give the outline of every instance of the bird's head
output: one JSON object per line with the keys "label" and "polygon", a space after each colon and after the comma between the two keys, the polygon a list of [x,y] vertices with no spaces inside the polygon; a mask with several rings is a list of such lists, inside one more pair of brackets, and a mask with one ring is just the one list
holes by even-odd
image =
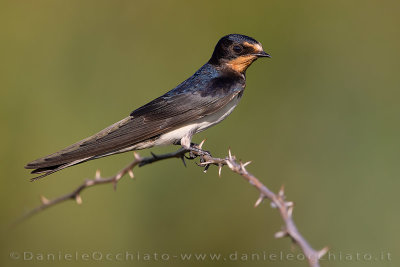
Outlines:
{"label": "bird's head", "polygon": [[223,37],[219,40],[215,48],[209,63],[217,66],[222,68],[226,68],[235,72],[244,73],[249,66],[259,57],[271,57],[263,49],[262,44],[250,37],[244,35],[236,34],[231,34]]}

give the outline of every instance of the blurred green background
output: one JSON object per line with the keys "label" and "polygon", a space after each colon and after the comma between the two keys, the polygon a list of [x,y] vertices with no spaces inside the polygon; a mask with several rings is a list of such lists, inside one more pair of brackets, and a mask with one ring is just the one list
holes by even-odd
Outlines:
{"label": "blurred green background", "polygon": [[[322,266],[399,266],[400,236],[398,228],[400,221],[398,194],[400,183],[400,124],[399,90],[400,82],[400,1],[395,1],[139,1],[0,1],[0,36],[1,184],[1,266],[65,266],[72,263],[77,266],[97,265],[108,266],[184,266],[188,264],[215,266],[306,266],[306,261],[286,260],[217,260],[183,261],[171,257],[185,253],[220,253],[224,256],[258,253],[300,253],[292,247],[289,239],[273,239],[282,224],[280,216],[266,202],[256,209],[252,207],[258,196],[257,191],[241,178],[224,169],[220,180],[213,166],[206,175],[191,161],[186,169],[178,159],[134,170],[137,180],[122,179],[115,193],[110,185],[90,189],[82,194],[83,205],[71,201],[52,208],[13,228],[8,227],[20,215],[39,204],[40,194],[52,198],[70,191],[100,168],[103,175],[111,175],[133,159],[130,153],[94,161],[66,170],[34,183],[28,181],[31,176],[22,167],[29,161],[53,152],[94,133],[123,118],[136,108],[169,90],[194,73],[210,57],[215,44],[221,36],[231,33],[247,34],[259,40],[273,59],[256,61],[247,72],[247,88],[239,107],[223,123],[196,136],[197,143],[207,136],[205,147],[216,156],[225,156],[229,146],[240,159],[254,161],[248,168],[275,192],[284,183],[289,200],[295,201],[294,218],[300,230],[315,248],[329,246],[336,257],[322,262]],[[22,252],[65,254],[101,253],[103,260],[22,260]],[[116,254],[126,252],[141,256],[141,260],[104,260],[106,253]],[[143,259],[145,253],[169,254],[170,261]],[[174,150],[174,146],[151,150],[156,153]]]}

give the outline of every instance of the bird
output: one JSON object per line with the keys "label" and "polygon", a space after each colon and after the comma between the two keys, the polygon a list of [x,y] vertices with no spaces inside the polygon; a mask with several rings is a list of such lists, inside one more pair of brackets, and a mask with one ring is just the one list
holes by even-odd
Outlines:
{"label": "bird", "polygon": [[40,175],[30,179],[34,181],[66,168],[92,160],[129,151],[140,150],[162,145],[179,145],[189,151],[197,151],[201,150],[191,142],[193,135],[202,131],[224,120],[234,109],[242,97],[246,84],[246,70],[257,58],[272,57],[264,51],[262,44],[251,37],[239,34],[229,34],[221,38],[217,43],[210,59],[190,77],[168,92],[131,112],[129,116],[119,121],[91,136],[50,155],[35,160],[26,164],[25,169],[34,169],[31,173]]}

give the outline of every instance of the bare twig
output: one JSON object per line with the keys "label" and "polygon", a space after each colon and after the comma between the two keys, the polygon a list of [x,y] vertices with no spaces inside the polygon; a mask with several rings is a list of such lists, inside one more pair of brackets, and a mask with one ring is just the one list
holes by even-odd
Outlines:
{"label": "bare twig", "polygon": [[94,179],[86,179],[83,183],[70,193],[66,194],[54,199],[49,200],[43,196],[40,197],[42,204],[34,209],[31,210],[18,220],[16,223],[23,221],[39,212],[62,202],[69,200],[75,200],[78,204],[82,204],[81,192],[87,188],[97,185],[104,184],[112,183],[115,191],[116,186],[120,179],[127,174],[132,178],[134,178],[133,169],[134,167],[139,166],[140,167],[158,161],[166,159],[175,158],[184,158],[184,156],[188,151],[184,149],[180,149],[176,151],[168,154],[158,155],[152,154],[152,156],[143,158],[134,152],[134,157],[135,159],[124,168],[114,175],[110,177],[102,178],[99,170],[97,170]]}
{"label": "bare twig", "polygon": [[[191,151],[191,157],[186,159],[200,158],[199,166],[203,166],[205,172],[211,164],[219,167],[219,176],[221,176],[221,170],[224,165],[228,166],[230,170],[240,175],[258,190],[260,195],[255,204],[255,208],[259,205],[266,199],[271,200],[271,206],[278,209],[284,222],[284,228],[275,234],[275,238],[281,238],[287,236],[291,238],[293,242],[299,246],[308,260],[310,266],[315,267],[319,267],[319,260],[329,249],[324,247],[321,251],[314,250],[300,233],[297,228],[292,218],[293,208],[293,203],[285,200],[284,188],[282,187],[277,194],[270,190],[253,175],[247,171],[246,166],[252,162],[243,163],[235,159],[230,150],[226,158],[217,158],[213,157],[208,153],[203,153],[196,151]],[[127,174],[132,178],[134,177],[133,168],[137,166],[144,166],[161,160],[175,158],[181,158],[186,167],[185,158],[185,154],[190,151],[182,148],[174,152],[160,155],[151,154],[153,156],[143,158],[134,152],[135,159],[123,169],[113,176],[105,178],[101,178],[100,171],[96,172],[94,179],[88,179],[73,191],[67,194],[51,200],[41,196],[41,200],[42,204],[24,215],[18,222],[22,221],[41,211],[60,203],[69,200],[75,200],[78,204],[82,203],[81,193],[84,189],[101,184],[113,184],[114,189],[121,178]],[[201,149],[204,142],[197,146]]]}
{"label": "bare twig", "polygon": [[319,260],[329,249],[326,247],[319,251],[314,250],[300,233],[297,228],[293,220],[292,214],[293,212],[293,202],[285,201],[284,187],[282,186],[278,194],[276,194],[269,189],[253,175],[247,171],[246,166],[252,162],[241,163],[236,160],[235,156],[232,156],[230,149],[229,152],[229,156],[224,159],[214,158],[204,155],[205,162],[201,164],[213,164],[219,166],[226,165],[234,172],[240,175],[252,185],[261,193],[255,204],[256,208],[265,199],[269,199],[271,202],[271,206],[278,209],[285,224],[282,230],[275,234],[275,238],[281,238],[287,236],[291,238],[293,242],[297,244],[301,249],[309,262],[309,266],[315,267],[319,267]]}

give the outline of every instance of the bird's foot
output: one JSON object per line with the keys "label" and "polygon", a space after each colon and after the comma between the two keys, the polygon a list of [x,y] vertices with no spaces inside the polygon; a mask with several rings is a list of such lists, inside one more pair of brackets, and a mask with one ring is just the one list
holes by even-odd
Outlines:
{"label": "bird's foot", "polygon": [[191,146],[188,148],[187,149],[189,152],[189,156],[185,158],[192,160],[190,159],[194,159],[198,157],[200,158],[200,165],[204,167],[205,167],[204,172],[208,172],[207,171],[210,165],[208,164],[201,164],[206,162],[208,161],[204,158],[207,157],[212,157],[210,152],[202,149],[202,146],[204,142],[203,140],[200,144],[197,144],[191,143]]}
{"label": "bird's foot", "polygon": [[203,140],[200,144],[191,143],[190,147],[186,148],[189,152],[189,157],[186,158],[189,159],[196,159],[194,158],[199,157],[201,158],[205,156],[207,156],[211,157],[211,153],[208,151],[202,149],[202,146],[204,142]]}

